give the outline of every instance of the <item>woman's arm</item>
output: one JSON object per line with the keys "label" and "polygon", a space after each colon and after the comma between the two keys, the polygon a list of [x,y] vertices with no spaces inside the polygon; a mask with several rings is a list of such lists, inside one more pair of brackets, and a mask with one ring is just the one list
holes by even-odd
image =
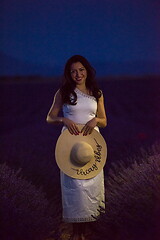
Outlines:
{"label": "woman's arm", "polygon": [[97,112],[96,118],[97,126],[101,127],[103,128],[107,126],[107,120],[104,104],[104,100],[103,93],[99,99],[98,103]]}
{"label": "woman's arm", "polygon": [[102,128],[106,127],[107,123],[107,119],[104,105],[104,100],[103,93],[99,99],[97,108],[97,112],[96,117],[95,117],[86,123],[82,130],[83,134],[84,135],[91,134],[95,126],[102,127]]}
{"label": "woman's arm", "polygon": [[63,104],[62,101],[60,90],[58,90],[55,95],[54,98],[53,104],[52,105],[47,116],[46,121],[49,123],[55,124],[58,123],[63,123],[68,129],[71,134],[73,134],[78,135],[79,133],[78,127],[76,125],[73,121],[67,118],[62,117],[58,117],[58,115],[61,109]]}
{"label": "woman's arm", "polygon": [[54,123],[52,124],[59,123],[63,123],[63,119],[62,117],[58,117],[58,115],[62,107],[62,101],[60,91],[58,90],[55,95],[54,98],[53,103],[47,115],[46,121],[49,123]]}

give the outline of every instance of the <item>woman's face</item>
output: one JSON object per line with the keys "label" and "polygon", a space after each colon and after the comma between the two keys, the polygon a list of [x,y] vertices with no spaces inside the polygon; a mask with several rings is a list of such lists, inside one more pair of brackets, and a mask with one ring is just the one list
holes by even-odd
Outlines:
{"label": "woman's face", "polygon": [[87,71],[85,67],[79,62],[75,62],[77,63],[73,63],[71,66],[71,76],[73,81],[75,81],[76,85],[85,85],[87,76]]}

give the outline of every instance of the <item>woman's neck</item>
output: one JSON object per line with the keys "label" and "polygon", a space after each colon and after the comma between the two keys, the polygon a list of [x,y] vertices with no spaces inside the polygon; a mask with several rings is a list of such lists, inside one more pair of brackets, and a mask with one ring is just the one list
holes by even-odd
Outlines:
{"label": "woman's neck", "polygon": [[87,94],[91,95],[89,89],[87,89],[86,85],[76,85],[76,88],[80,90],[82,92],[86,94]]}
{"label": "woman's neck", "polygon": [[77,84],[76,87],[77,88],[82,91],[86,91],[87,89],[85,84]]}
{"label": "woman's neck", "polygon": [[76,89],[77,87],[80,91],[84,92],[87,92],[88,91],[85,85],[76,85]]}

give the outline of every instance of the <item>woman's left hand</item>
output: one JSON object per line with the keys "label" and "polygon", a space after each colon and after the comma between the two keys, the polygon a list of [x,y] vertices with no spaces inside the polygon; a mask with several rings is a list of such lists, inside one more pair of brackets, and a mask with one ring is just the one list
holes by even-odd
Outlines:
{"label": "woman's left hand", "polygon": [[94,118],[92,119],[86,123],[84,127],[82,128],[81,133],[82,131],[84,136],[85,136],[92,133],[92,132],[94,128],[97,124],[96,118]]}

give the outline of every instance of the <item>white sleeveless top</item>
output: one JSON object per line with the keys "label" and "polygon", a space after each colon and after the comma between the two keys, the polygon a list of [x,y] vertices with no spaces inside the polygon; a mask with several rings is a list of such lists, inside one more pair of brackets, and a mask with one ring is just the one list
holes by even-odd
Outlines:
{"label": "white sleeveless top", "polygon": [[64,104],[63,107],[63,111],[64,117],[68,118],[72,120],[76,123],[83,124],[85,124],[90,120],[96,116],[97,108],[97,102],[95,98],[95,97],[89,95],[82,92],[77,88],[76,87],[75,92],[77,95],[77,103],[76,105],[72,105]]}
{"label": "white sleeveless top", "polygon": [[[101,207],[105,208],[104,199],[104,182],[103,169],[98,175],[93,178],[85,180],[81,180],[72,178],[68,176],[61,171],[61,185],[62,197],[63,213],[63,217],[64,221],[69,222],[86,222],[95,221],[97,216],[99,215],[99,211]],[[97,102],[94,96],[91,96],[82,92],[76,87],[75,92],[77,95],[77,104],[75,105],[63,104],[63,113],[64,117],[68,118],[78,124],[86,124],[90,120],[96,116],[97,110]],[[96,130],[99,131],[98,127],[95,127]],[[62,132],[66,127],[64,126]]]}

